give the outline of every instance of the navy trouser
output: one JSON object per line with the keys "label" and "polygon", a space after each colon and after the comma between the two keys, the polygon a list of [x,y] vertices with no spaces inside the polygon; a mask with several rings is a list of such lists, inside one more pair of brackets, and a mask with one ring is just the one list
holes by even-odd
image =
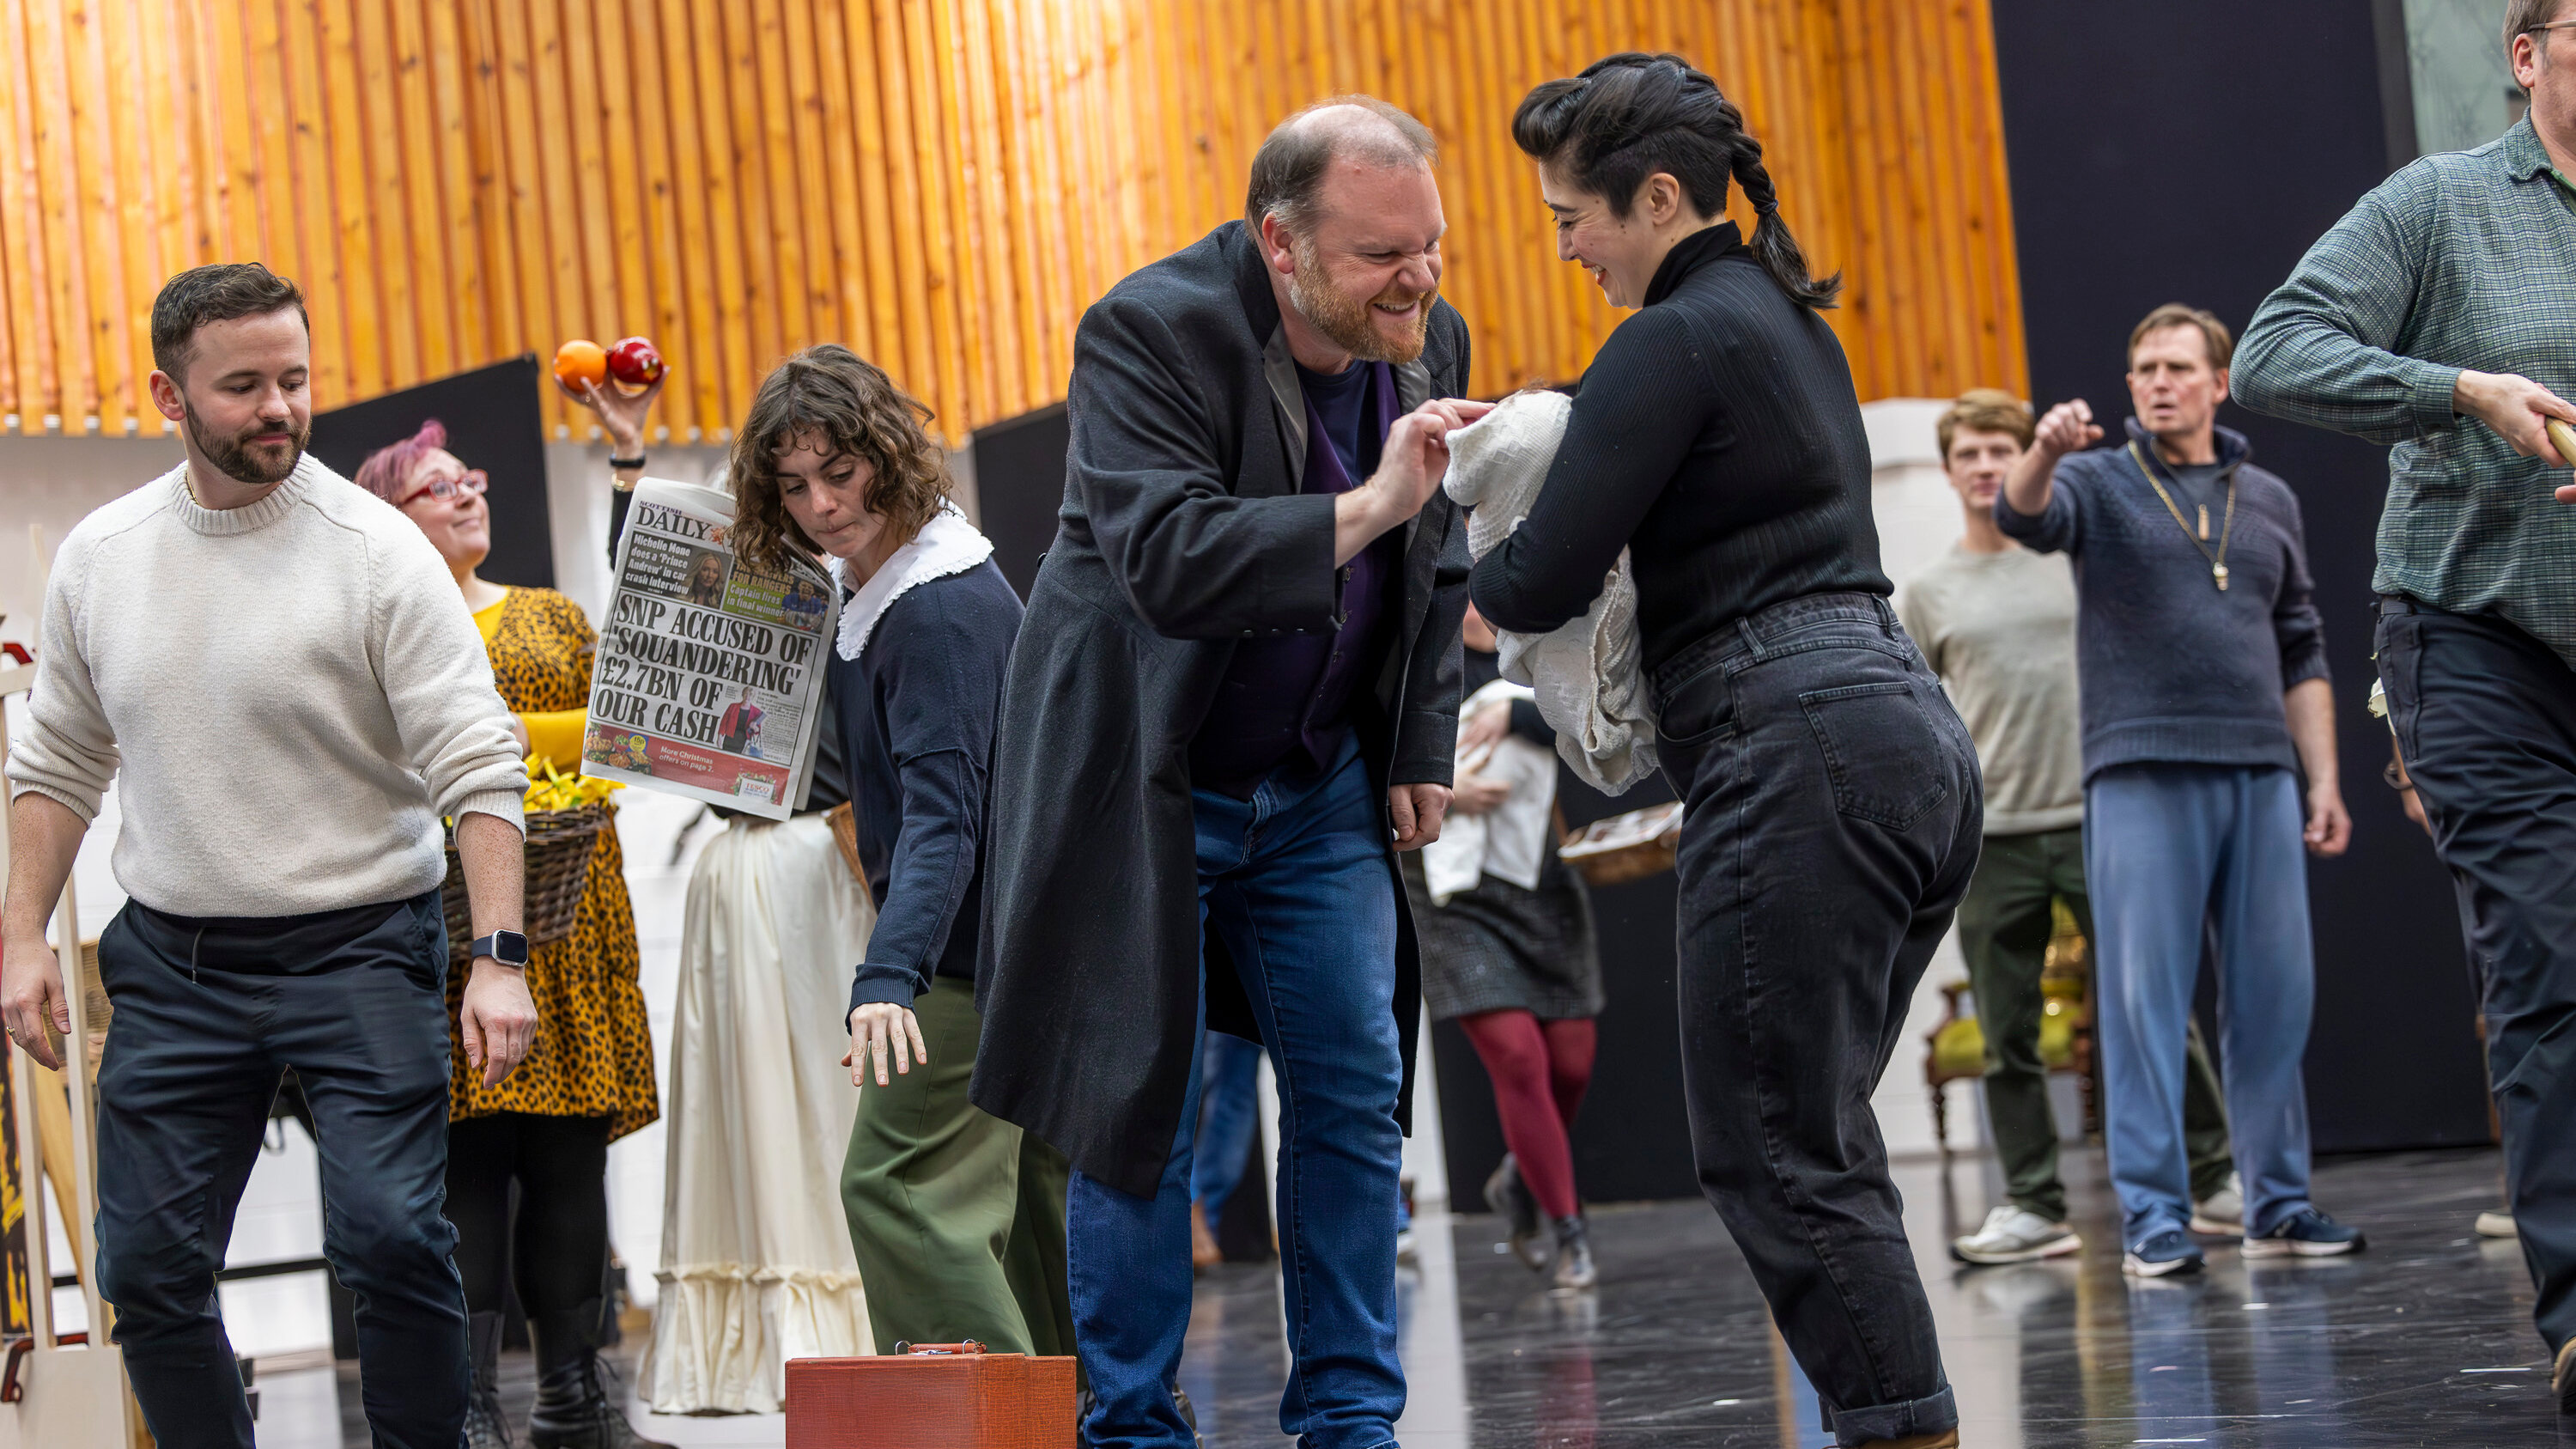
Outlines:
{"label": "navy trouser", "polygon": [[2495,617],[2453,615],[2402,599],[2383,600],[2375,642],[2399,747],[2433,829],[2437,852],[2467,900],[2473,960],[2483,965],[2482,992],[2491,1080],[2503,1136],[2508,1194],[2536,1295],[2535,1322],[2553,1354],[2576,1333],[2576,671],[2531,635]]}
{"label": "navy trouser", "polygon": [[[1282,766],[1245,802],[1211,791],[1195,792],[1196,849],[1203,917],[1225,943],[1270,1051],[1279,1087],[1281,1145],[1276,1204],[1290,1367],[1279,1423],[1305,1449],[1369,1449],[1390,1444],[1406,1398],[1396,1334],[1396,1261],[1402,1056],[1394,1011],[1397,881],[1386,855],[1383,806],[1353,745],[1319,781],[1312,767]],[[1130,1195],[1076,1170],[1068,1195],[1069,1274],[1078,1352],[1095,1400],[1085,1439],[1097,1449],[1187,1448],[1193,1441],[1170,1396],[1192,1307],[1189,1206],[1204,1057],[1194,1059],[1173,1149],[1153,1198]]]}
{"label": "navy trouser", "polygon": [[1679,856],[1679,997],[1686,1093],[1700,1184],[1742,1252],[1842,1445],[1944,1432],[1959,1421],[1870,1097],[1901,1039],[1911,997],[1969,884],[1983,825],[1981,783],[1972,741],[1883,597],[1824,593],[1777,604],[1688,646],[1656,669],[1661,764],[1686,801]]}
{"label": "navy trouser", "polygon": [[98,1274],[138,1402],[160,1449],[253,1449],[252,1424],[219,1313],[215,1281],[283,1070],[296,1070],[318,1127],[326,1253],[341,1283],[355,1295],[364,1407],[377,1444],[392,1449],[457,1449],[469,1388],[465,1299],[451,1256],[456,1235],[443,1216],[450,1056],[443,985],[448,949],[436,890],[409,901],[294,917],[201,919],[172,916],[129,902],[101,936],[100,971],[114,1010],[99,1081]]}

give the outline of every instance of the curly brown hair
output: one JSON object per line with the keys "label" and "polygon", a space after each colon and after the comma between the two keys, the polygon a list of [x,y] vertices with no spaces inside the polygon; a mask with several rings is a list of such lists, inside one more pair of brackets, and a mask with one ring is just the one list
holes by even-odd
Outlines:
{"label": "curly brown hair", "polygon": [[894,383],[885,371],[839,344],[820,344],[792,354],[764,379],[733,442],[729,470],[737,511],[729,542],[740,556],[765,569],[784,569],[792,551],[811,559],[821,552],[787,512],[781,497],[774,454],[805,432],[821,433],[831,455],[851,454],[868,462],[874,473],[865,490],[864,504],[908,543],[942,509],[953,486],[942,446],[926,426],[934,414]]}

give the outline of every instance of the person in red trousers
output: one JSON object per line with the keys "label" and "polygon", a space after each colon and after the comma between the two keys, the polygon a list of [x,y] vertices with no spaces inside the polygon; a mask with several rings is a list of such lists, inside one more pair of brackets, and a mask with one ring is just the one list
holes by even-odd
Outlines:
{"label": "person in red trousers", "polygon": [[[1463,621],[1465,697],[1451,816],[1485,819],[1488,837],[1473,884],[1452,891],[1439,860],[1406,855],[1402,864],[1420,943],[1424,999],[1435,1020],[1455,1020],[1489,1073],[1508,1153],[1483,1188],[1488,1206],[1508,1219],[1511,1248],[1534,1271],[1551,1271],[1556,1287],[1589,1288],[1597,1276],[1573,1168],[1569,1134],[1591,1076],[1604,997],[1592,911],[1581,881],[1556,856],[1552,826],[1556,736],[1525,689],[1499,685],[1495,631],[1471,608]],[[1515,851],[1506,836],[1535,828],[1536,847]]]}

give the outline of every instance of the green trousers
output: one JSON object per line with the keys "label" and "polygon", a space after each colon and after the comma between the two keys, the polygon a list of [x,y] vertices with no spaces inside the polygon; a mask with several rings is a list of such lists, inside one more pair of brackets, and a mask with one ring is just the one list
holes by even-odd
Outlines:
{"label": "green trousers", "polygon": [[943,1343],[974,1339],[996,1352],[1072,1355],[1074,1338],[1066,1271],[1065,1200],[1070,1164],[1039,1137],[972,1106],[967,1095],[981,1023],[968,983],[942,978],[914,1002],[930,1063],[862,1087],[840,1188],[877,1352],[890,1353],[898,1342]]}
{"label": "green trousers", "polygon": [[[1957,912],[1957,927],[1986,1048],[1985,1093],[1992,1135],[2011,1202],[2054,1223],[2066,1220],[2066,1193],[2058,1172],[2058,1138],[2039,1049],[2045,951],[2054,930],[2052,901],[2064,900],[2088,943],[2093,937],[2080,826],[2052,832],[1987,837],[1973,880]],[[2185,1134],[2194,1200],[2205,1199],[2224,1187],[2233,1168],[2223,1094],[2195,1021],[2188,1030],[2184,1104]]]}

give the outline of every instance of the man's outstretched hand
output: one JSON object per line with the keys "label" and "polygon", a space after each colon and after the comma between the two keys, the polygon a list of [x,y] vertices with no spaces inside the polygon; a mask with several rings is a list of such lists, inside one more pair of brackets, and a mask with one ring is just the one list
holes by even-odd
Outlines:
{"label": "man's outstretched hand", "polygon": [[1467,399],[1434,399],[1396,420],[1383,443],[1379,468],[1364,484],[1340,495],[1336,502],[1335,566],[1347,563],[1372,541],[1416,516],[1441,484],[1449,459],[1447,435],[1485,416],[1495,405]]}

